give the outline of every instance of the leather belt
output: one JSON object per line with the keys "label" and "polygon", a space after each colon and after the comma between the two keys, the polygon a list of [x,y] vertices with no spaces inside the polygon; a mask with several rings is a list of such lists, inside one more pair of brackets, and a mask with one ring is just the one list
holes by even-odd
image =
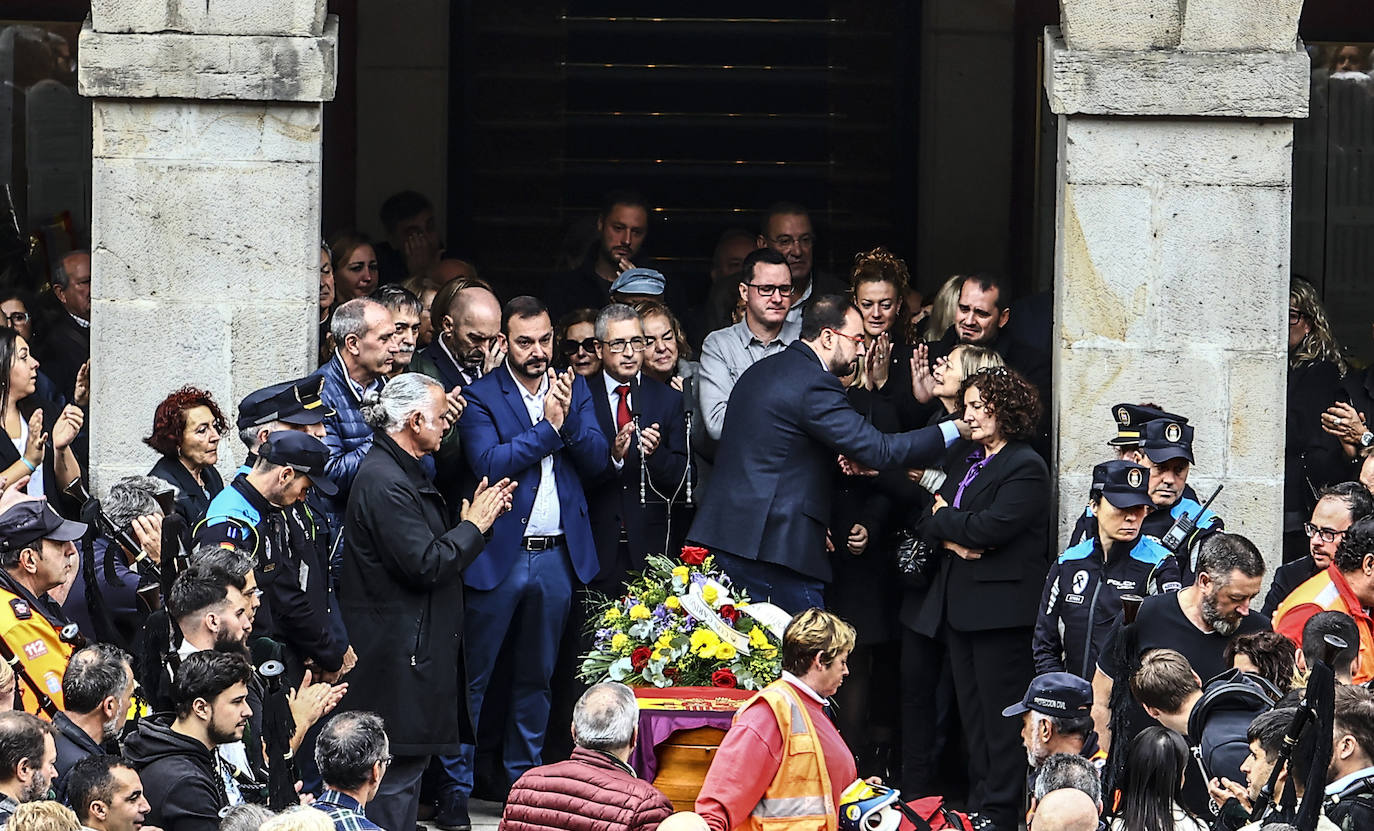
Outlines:
{"label": "leather belt", "polygon": [[522,538],[521,546],[524,550],[534,552],[546,550],[562,545],[565,540],[565,535],[561,534],[550,536],[530,536]]}

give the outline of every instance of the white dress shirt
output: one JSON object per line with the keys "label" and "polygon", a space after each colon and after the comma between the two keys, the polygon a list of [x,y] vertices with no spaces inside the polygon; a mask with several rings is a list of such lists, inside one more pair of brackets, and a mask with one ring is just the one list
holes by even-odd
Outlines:
{"label": "white dress shirt", "polygon": [[[562,534],[561,514],[552,454],[543,457],[540,462],[540,477],[530,515],[523,537],[553,536]],[[536,392],[530,393],[506,362],[506,368],[515,382],[532,424],[536,424],[544,418],[544,402],[549,390],[549,381],[547,375],[541,378],[540,385]]]}

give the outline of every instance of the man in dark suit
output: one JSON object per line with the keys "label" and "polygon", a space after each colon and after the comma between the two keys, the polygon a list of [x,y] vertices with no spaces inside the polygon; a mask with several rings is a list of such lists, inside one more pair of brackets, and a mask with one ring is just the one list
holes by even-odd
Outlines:
{"label": "man in dark suit", "polygon": [[501,307],[495,293],[484,284],[473,284],[454,292],[446,310],[432,310],[435,334],[429,345],[417,353],[410,370],[421,372],[440,381],[446,390],[471,385],[486,372],[491,356],[498,353],[500,342]]}
{"label": "man in dark suit", "polygon": [[[597,426],[593,397],[584,379],[570,372],[550,372],[554,330],[544,303],[524,295],[506,303],[501,323],[508,350],[505,363],[464,390],[468,405],[459,424],[462,449],[474,473],[493,482],[507,477],[519,483],[511,511],[497,521],[484,551],[465,571],[464,653],[470,714],[477,722],[498,655],[507,642],[514,656],[509,720],[502,754],[509,783],[540,763],[550,709],[550,682],[575,585],[593,580],[600,568],[588,518],[583,483],[604,476],[611,463],[608,441]],[[457,780],[462,814],[473,783],[474,744],[465,743],[451,772]]]}
{"label": "man in dark suit", "polygon": [[63,256],[52,278],[52,293],[58,304],[51,317],[41,343],[33,350],[41,362],[48,377],[56,383],[67,400],[73,400],[77,374],[90,357],[91,271],[90,252],[79,250],[70,252]]}
{"label": "man in dark suit", "polygon": [[836,376],[849,374],[864,354],[862,315],[844,296],[825,295],[810,302],[803,317],[800,338],[781,353],[760,360],[743,374],[731,393],[713,477],[733,486],[707,491],[687,538],[711,549],[726,572],[756,600],[768,600],[791,612],[823,606],[822,588],[832,575],[825,536],[838,453],[870,468],[924,467],[937,461],[965,427],[959,420],[904,433],[883,434],[866,421],[849,403]]}
{"label": "man in dark suit", "polygon": [[[631,306],[614,303],[602,310],[596,322],[597,349],[604,369],[586,378],[596,408],[597,422],[611,447],[614,468],[588,492],[589,513],[601,569],[594,588],[607,594],[619,594],[627,571],[644,569],[647,554],[669,552],[667,503],[680,489],[686,467],[686,443],[682,394],[661,382],[641,376],[645,342],[640,317]],[[643,448],[645,487],[641,505],[641,442]],[[635,439],[635,415],[640,429],[639,441]]]}

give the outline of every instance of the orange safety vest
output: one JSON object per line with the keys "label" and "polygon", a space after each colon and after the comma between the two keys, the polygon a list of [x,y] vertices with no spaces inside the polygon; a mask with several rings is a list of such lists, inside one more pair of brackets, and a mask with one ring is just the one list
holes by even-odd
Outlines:
{"label": "orange safety vest", "polygon": [[1355,596],[1344,578],[1334,564],[1297,587],[1277,608],[1273,617],[1274,630],[1279,631],[1284,617],[1290,610],[1306,605],[1315,605],[1326,611],[1340,611],[1353,617],[1359,634],[1359,662],[1353,677],[1354,684],[1363,684],[1374,678],[1374,621],[1366,614],[1360,601]]}
{"label": "orange safety vest", "polygon": [[[18,659],[30,678],[44,689],[59,710],[63,708],[62,679],[73,650],[70,645],[63,642],[57,630],[41,611],[33,608],[27,600],[0,588],[0,637]],[[27,683],[16,677],[15,682],[21,693],[23,710],[47,718],[39,709],[37,696]]]}
{"label": "orange safety vest", "polygon": [[761,699],[771,708],[779,726],[783,742],[780,767],[743,827],[755,831],[838,831],[838,814],[819,738],[806,706],[798,693],[788,681],[779,680],[772,683],[747,703],[739,712]]}

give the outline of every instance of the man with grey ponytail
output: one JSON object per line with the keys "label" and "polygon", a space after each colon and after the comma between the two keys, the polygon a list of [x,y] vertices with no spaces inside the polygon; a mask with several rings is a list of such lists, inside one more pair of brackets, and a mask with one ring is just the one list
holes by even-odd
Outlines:
{"label": "man with grey ponytail", "polygon": [[[472,726],[463,703],[466,679],[460,677],[461,635],[464,617],[462,572],[482,551],[493,522],[510,507],[515,483],[507,478],[490,485],[482,478],[471,500],[462,500],[457,520],[420,462],[435,451],[458,418],[440,383],[420,373],[402,373],[362,399],[362,415],[373,431],[372,446],[359,467],[345,512],[340,602],[358,661],[350,680],[350,707],[376,712],[386,723],[394,759],[368,808],[368,818],[384,829],[413,829],[416,824],[420,777],[433,754],[454,754]],[[421,701],[452,703],[450,707],[419,707]]]}

